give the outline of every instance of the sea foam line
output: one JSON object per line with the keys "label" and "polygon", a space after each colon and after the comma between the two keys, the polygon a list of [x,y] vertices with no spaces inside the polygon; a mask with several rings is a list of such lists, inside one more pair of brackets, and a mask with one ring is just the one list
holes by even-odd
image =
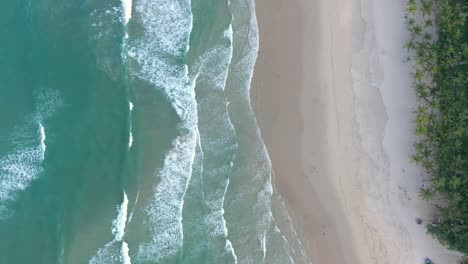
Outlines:
{"label": "sea foam line", "polygon": [[129,141],[128,146],[129,150],[131,148],[133,144],[133,140],[134,140],[133,138],[133,134],[131,130],[130,129],[129,136]]}
{"label": "sea foam line", "polygon": [[131,222],[133,217],[134,211],[139,198],[139,192],[140,194],[139,190],[136,196],[135,201],[132,208],[130,215],[128,219],[128,222]]}
{"label": "sea foam line", "polygon": [[16,191],[24,190],[28,185],[29,182],[37,178],[41,170],[41,163],[44,159],[45,143],[42,142],[45,140],[45,132],[42,132],[43,127],[41,125],[38,130],[40,138],[39,145],[28,147],[18,148],[5,156],[0,158],[0,204],[13,199]]}
{"label": "sea foam line", "polygon": [[[264,263],[266,258],[266,232],[271,220],[271,210],[270,210],[272,190],[270,176],[268,172],[271,168],[271,164],[258,128],[252,108],[251,104],[250,91],[254,68],[257,58],[259,47],[259,38],[257,21],[255,13],[255,4],[253,0],[233,1],[231,10],[233,15],[234,41],[234,46],[237,47],[235,52],[236,60],[231,66],[233,85],[240,86],[240,91],[236,91],[236,95],[243,101],[239,101],[243,107],[247,108],[247,118],[252,120],[247,120],[244,122],[252,122],[254,130],[247,132],[257,139],[259,145],[252,149],[252,153],[257,153],[257,155],[250,155],[250,161],[256,163],[256,171],[252,171],[247,168],[237,168],[237,173],[248,175],[250,179],[246,178],[243,180],[251,186],[246,186],[249,195],[257,195],[257,201],[251,210],[246,211],[246,213],[253,213],[251,223],[254,228],[248,228],[232,235],[231,238],[234,248],[239,249],[238,255],[240,262],[247,262],[251,261]],[[245,203],[239,193],[233,193],[232,200],[228,206],[235,206],[229,210],[235,211]],[[252,250],[245,250],[245,243],[250,240],[246,238],[255,235],[259,242],[251,244]],[[240,13],[246,11],[250,14],[248,17]],[[230,226],[237,227],[235,222],[231,222]],[[248,163],[243,165],[250,167]]]}
{"label": "sea foam line", "polygon": [[44,160],[45,156],[46,146],[45,142],[46,138],[45,129],[43,125],[39,122],[40,141],[41,157],[41,161]]}
{"label": "sea foam line", "polygon": [[[223,201],[221,206],[222,210],[222,216],[224,228],[225,229],[226,245],[227,251],[231,253],[234,258],[235,264],[239,263],[238,262],[238,258],[234,248],[231,241],[228,239],[228,235],[229,231],[227,227],[227,223],[224,214],[225,212],[224,207],[225,199],[228,188],[230,181],[228,177],[223,196]],[[229,63],[227,68],[226,75],[223,82],[223,92],[226,88],[228,75],[230,67],[233,57],[234,53],[233,40],[234,36],[232,23],[230,23],[227,31],[225,31],[224,36],[229,39],[230,43],[229,58]],[[233,124],[230,118],[228,108],[230,102],[226,99],[225,110],[227,114],[228,121],[233,131],[235,139],[237,137],[236,132]],[[230,165],[231,172],[234,164],[231,160]],[[231,4],[230,0],[228,0],[229,9]],[[235,152],[232,159],[235,160]],[[236,149],[238,148],[237,141],[236,143]]]}
{"label": "sea foam line", "polygon": [[164,92],[181,120],[179,125],[181,133],[173,142],[172,147],[166,155],[162,169],[157,174],[160,178],[159,184],[154,187],[154,196],[145,208],[147,215],[146,219],[147,227],[153,236],[152,240],[147,243],[140,245],[136,256],[137,262],[158,262],[168,257],[172,257],[180,251],[183,239],[182,216],[183,201],[192,172],[197,137],[196,130],[198,119],[194,88],[194,82],[189,81],[188,72],[188,66],[174,63],[174,59],[184,58],[189,50],[189,40],[193,25],[193,20],[190,1],[142,0],[135,3],[134,12],[138,14],[136,23],[140,23],[143,29],[142,34],[138,40],[133,42],[127,53],[140,67],[133,72],[136,78],[143,80]]}
{"label": "sea foam line", "polygon": [[120,241],[121,241],[124,235],[127,220],[128,202],[128,198],[126,193],[124,192],[123,200],[122,204],[118,207],[118,215],[116,219],[112,221],[112,232],[115,236],[115,240]]}
{"label": "sea foam line", "polygon": [[[238,258],[237,256],[234,248],[231,241],[227,238],[228,234],[227,223],[224,216],[224,199],[222,205],[223,209],[222,210],[223,218],[223,222],[225,230],[226,244],[226,250],[231,253],[234,259],[235,263],[236,264],[238,263]],[[222,197],[226,197],[227,189],[229,185],[229,179],[228,179],[224,193],[224,196]],[[233,164],[231,161],[231,169],[233,165]]]}
{"label": "sea foam line", "polygon": [[189,133],[188,135],[180,136],[176,139],[171,150],[167,153],[161,173],[160,172],[161,181],[154,189],[155,196],[152,201],[146,208],[149,222],[153,236],[151,242],[139,246],[138,257],[138,261],[150,259],[156,262],[158,262],[167,257],[174,256],[181,248],[183,239],[182,216],[183,201],[190,177],[195,156],[191,150],[194,149],[196,142],[196,135]]}
{"label": "sea foam line", "polygon": [[129,102],[130,118],[130,122],[129,137],[128,148],[130,149],[132,147],[133,143],[133,139],[132,124],[132,113],[134,106],[132,102],[130,100]]}
{"label": "sea foam line", "polygon": [[[202,87],[208,87],[214,91],[224,91],[226,84],[229,68],[232,61],[233,53],[232,40],[234,36],[231,23],[220,39],[221,43],[227,40],[229,43],[227,47],[223,44],[219,44],[202,55],[200,62],[197,68],[200,73],[199,77],[199,81]],[[222,190],[218,190],[207,192],[205,200],[210,212],[206,217],[205,221],[208,225],[210,231],[210,235],[214,237],[218,236],[222,236],[226,241],[225,251],[230,253],[237,264],[237,257],[231,242],[227,239],[228,231],[224,214],[224,202],[225,196],[229,182],[229,172],[232,168],[232,162],[227,166],[212,168],[202,173],[202,178],[206,181],[212,180],[218,182],[224,180],[223,175],[225,175],[225,182],[222,186]],[[199,124],[205,126],[213,126],[222,127],[228,130],[223,133],[223,138],[210,139],[209,141],[203,140],[201,147],[209,149],[212,154],[214,150],[227,150],[232,147],[228,145],[235,137],[234,128],[228,114],[227,109],[228,103],[225,97],[223,97],[224,103],[224,113],[219,113],[220,119],[215,118],[210,121],[214,122],[210,124]],[[205,106],[200,109],[200,115],[206,115],[211,107]],[[212,68],[216,63],[218,63],[218,67]],[[210,137],[210,135],[202,135],[202,137]],[[220,56],[223,61],[219,61]],[[205,129],[206,133],[210,133]]]}
{"label": "sea foam line", "polygon": [[133,0],[121,0],[122,7],[123,11],[123,16],[124,36],[122,41],[121,50],[121,57],[124,61],[125,60],[127,56],[127,46],[129,37],[128,32],[127,24],[128,24],[132,16],[132,14]]}
{"label": "sea foam line", "polygon": [[[228,103],[224,95],[229,66],[232,60],[232,40],[233,32],[230,24],[214,46],[203,53],[191,69],[191,75],[197,84],[195,90],[207,94],[213,94],[212,100],[203,100],[198,106],[198,114],[210,122],[198,123],[197,128],[197,145],[198,161],[200,166],[199,177],[193,180],[199,181],[198,187],[203,189],[196,198],[201,200],[209,210],[193,219],[199,219],[196,226],[190,222],[195,220],[188,220],[191,228],[196,228],[205,232],[207,238],[195,248],[189,245],[185,248],[184,255],[188,261],[199,261],[200,252],[216,249],[219,239],[225,239],[224,252],[211,252],[216,255],[223,255],[227,253],[232,256],[233,261],[237,264],[237,256],[227,236],[228,231],[226,225],[223,206],[229,180],[229,172],[232,167],[232,162],[227,165],[213,167],[207,159],[211,160],[221,152],[234,152],[232,144],[235,140],[234,129],[227,113],[227,107]],[[203,190],[204,182],[211,186],[217,186],[216,189]],[[210,106],[216,107],[216,112],[221,111],[213,118],[209,117],[215,109]],[[209,129],[210,125],[217,129]],[[207,169],[203,168],[206,161]],[[205,147],[207,152],[205,157]],[[191,236],[187,239],[191,241]]]}
{"label": "sea foam line", "polygon": [[[244,0],[235,2],[237,6],[236,10],[243,10],[248,9],[250,12],[250,17],[246,22],[247,26],[243,24],[243,14],[236,18],[237,14],[233,13],[233,18],[234,29],[236,33],[234,43],[238,38],[241,43],[242,49],[237,55],[241,58],[232,66],[237,81],[243,82],[241,93],[247,102],[246,106],[252,116],[255,127],[255,135],[261,143],[258,149],[259,153],[266,159],[264,164],[266,171],[270,171],[270,173],[254,176],[256,184],[262,184],[260,191],[257,194],[257,200],[253,211],[258,214],[256,221],[257,227],[255,231],[260,242],[260,250],[262,254],[262,260],[265,264],[267,253],[267,230],[269,226],[273,222],[273,215],[271,209],[271,204],[272,194],[274,193],[271,175],[271,161],[267,150],[261,135],[251,104],[250,92],[255,63],[257,59],[259,47],[259,35],[255,7],[255,0]],[[242,243],[246,240],[238,239],[234,242],[234,246],[245,247]],[[239,256],[241,257],[240,262],[248,260],[242,251]],[[247,43],[242,43],[244,39],[247,39]],[[289,256],[293,264],[294,260]]]}
{"label": "sea foam line", "polygon": [[[259,37],[258,21],[256,15],[256,5],[255,0],[246,0],[250,8],[250,24],[251,34],[249,34],[249,46],[252,47],[250,54],[246,54],[245,58],[247,58],[243,65],[251,65],[250,69],[251,69],[246,85],[247,89],[247,96],[248,104],[253,116],[256,128],[256,133],[261,141],[263,152],[267,160],[270,172],[264,186],[264,188],[258,195],[257,203],[255,206],[260,210],[258,211],[264,210],[263,216],[258,223],[265,229],[261,235],[263,259],[265,261],[267,252],[266,241],[268,224],[269,225],[272,221],[274,225],[272,210],[271,212],[272,197],[274,190],[272,180],[272,169],[271,160],[257,123],[256,117],[253,113],[251,101],[250,92],[254,71],[254,67],[256,63],[260,44]],[[296,262],[291,257],[292,263]],[[274,226],[278,229],[280,228]]]}
{"label": "sea foam line", "polygon": [[[112,222],[112,226],[111,230],[113,235],[114,235],[114,239],[106,244],[105,244],[103,248],[98,249],[97,253],[89,261],[90,264],[94,264],[115,263],[116,259],[117,259],[124,264],[131,264],[131,259],[129,255],[129,250],[128,245],[123,239],[125,233],[125,229],[127,221],[128,209],[128,199],[127,195],[125,191],[123,191],[123,200],[121,205],[117,207],[117,211],[118,215]],[[117,243],[121,243],[120,249],[117,248]]]}
{"label": "sea foam line", "polygon": [[127,25],[131,18],[132,12],[132,0],[122,0],[122,5],[124,12],[124,24]]}
{"label": "sea foam line", "polygon": [[124,240],[122,243],[121,254],[121,256],[123,264],[131,264],[131,259],[129,255],[129,250],[128,245]]}
{"label": "sea foam line", "polygon": [[10,135],[10,141],[16,146],[11,152],[0,158],[0,220],[4,220],[9,216],[8,203],[14,200],[17,192],[25,190],[29,185],[30,182],[38,178],[40,173],[43,171],[42,164],[45,158],[46,144],[46,130],[43,123],[57,112],[63,105],[62,98],[57,90],[43,88],[39,90],[35,95],[36,107],[36,111],[24,121],[22,125],[16,128],[14,132]]}

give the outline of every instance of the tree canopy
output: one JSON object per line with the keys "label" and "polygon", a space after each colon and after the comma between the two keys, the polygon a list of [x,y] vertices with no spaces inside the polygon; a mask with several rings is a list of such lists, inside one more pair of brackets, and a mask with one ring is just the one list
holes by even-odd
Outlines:
{"label": "tree canopy", "polygon": [[440,198],[445,202],[438,206],[438,220],[428,225],[428,232],[449,248],[468,254],[468,99],[468,24],[466,18],[468,14],[468,4],[466,0],[409,0],[406,10],[405,25],[411,36],[405,46],[409,53],[408,60],[412,61],[413,88],[416,90],[418,101],[415,112],[417,141],[414,145],[416,153],[411,157],[414,162],[424,167],[430,177],[430,183],[421,191],[421,195],[426,199]]}

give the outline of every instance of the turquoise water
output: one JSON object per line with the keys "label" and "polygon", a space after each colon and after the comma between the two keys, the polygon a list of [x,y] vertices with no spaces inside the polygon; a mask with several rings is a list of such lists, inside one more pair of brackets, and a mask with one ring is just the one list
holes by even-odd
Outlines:
{"label": "turquoise water", "polygon": [[16,264],[43,263],[217,263],[308,263],[280,197],[273,192],[271,180],[271,165],[250,105],[249,89],[258,50],[258,30],[255,15],[255,3],[250,0],[140,0],[129,1],[104,0],[3,0],[0,33],[3,38],[0,54],[0,204],[0,263]]}

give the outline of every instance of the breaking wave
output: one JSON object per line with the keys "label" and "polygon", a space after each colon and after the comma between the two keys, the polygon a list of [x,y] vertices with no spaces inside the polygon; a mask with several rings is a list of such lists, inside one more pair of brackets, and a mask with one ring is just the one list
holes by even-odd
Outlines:
{"label": "breaking wave", "polygon": [[49,118],[53,116],[59,109],[63,107],[63,101],[58,91],[51,89],[42,89],[35,94],[36,110],[32,115],[27,117],[13,132],[10,136],[10,141],[15,145],[12,151],[0,158],[0,220],[6,219],[10,214],[8,208],[8,204],[15,200],[15,196],[21,191],[25,190],[33,180],[36,180],[43,171],[42,164],[45,158],[46,150],[46,129],[45,124]]}
{"label": "breaking wave", "polygon": [[99,249],[95,255],[89,261],[90,264],[131,264],[131,259],[129,255],[129,250],[128,245],[123,239],[125,232],[125,228],[127,223],[128,207],[128,199],[127,194],[123,191],[123,200],[121,205],[117,207],[117,211],[118,215],[112,222],[112,227],[111,231],[114,236],[114,239],[106,244],[103,248]]}
{"label": "breaking wave", "polygon": [[[207,260],[203,258],[207,251],[214,256],[213,263],[236,263],[236,256],[231,243],[227,238],[228,232],[224,215],[224,201],[235,152],[237,146],[234,129],[227,113],[227,102],[224,92],[229,67],[232,57],[232,28],[229,24],[227,29],[220,34],[215,46],[202,53],[192,69],[192,74],[197,76],[196,91],[200,96],[198,107],[199,120],[198,124],[200,141],[198,142],[199,154],[198,166],[202,169],[192,178],[194,182],[190,184],[186,200],[191,204],[197,201],[203,205],[203,210],[195,212],[190,204],[183,210],[187,212],[184,216],[184,220],[187,230],[199,230],[195,232],[188,232],[187,243],[184,248],[184,259],[189,262],[196,263]],[[203,243],[192,244],[188,241],[197,241],[197,237],[203,237]],[[197,192],[202,192],[203,196],[197,195]]]}
{"label": "breaking wave", "polygon": [[189,39],[192,27],[191,1],[142,0],[135,3],[134,7],[135,17],[134,21],[144,29],[143,35],[137,40],[128,39],[128,58],[136,62],[140,68],[131,73],[137,78],[146,82],[163,91],[173,106],[180,119],[180,134],[174,141],[164,160],[163,168],[157,172],[160,182],[154,188],[154,195],[145,208],[147,215],[145,220],[147,228],[150,232],[153,239],[140,245],[135,259],[139,262],[151,261],[160,262],[167,258],[175,257],[181,249],[183,239],[182,218],[182,211],[185,193],[191,176],[197,138],[197,108],[194,89],[194,80],[189,80],[188,73],[188,65],[177,63],[187,52],[189,48]]}

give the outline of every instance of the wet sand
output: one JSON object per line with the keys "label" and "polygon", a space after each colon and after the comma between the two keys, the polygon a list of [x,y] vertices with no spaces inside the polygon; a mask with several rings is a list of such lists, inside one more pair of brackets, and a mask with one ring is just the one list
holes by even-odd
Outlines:
{"label": "wet sand", "polygon": [[441,263],[455,263],[456,254],[445,249],[425,234],[425,229],[413,221],[417,216],[429,221],[434,209],[418,197],[418,189],[425,176],[421,169],[408,162],[414,140],[412,112],[417,102],[411,87],[410,66],[402,62],[406,56],[403,46],[407,36],[403,24],[405,0],[380,2],[365,0],[256,0],[260,33],[260,50],[253,81],[251,96],[254,109],[273,164],[276,188],[286,201],[302,243],[314,264],[355,263],[419,263],[426,255]]}

